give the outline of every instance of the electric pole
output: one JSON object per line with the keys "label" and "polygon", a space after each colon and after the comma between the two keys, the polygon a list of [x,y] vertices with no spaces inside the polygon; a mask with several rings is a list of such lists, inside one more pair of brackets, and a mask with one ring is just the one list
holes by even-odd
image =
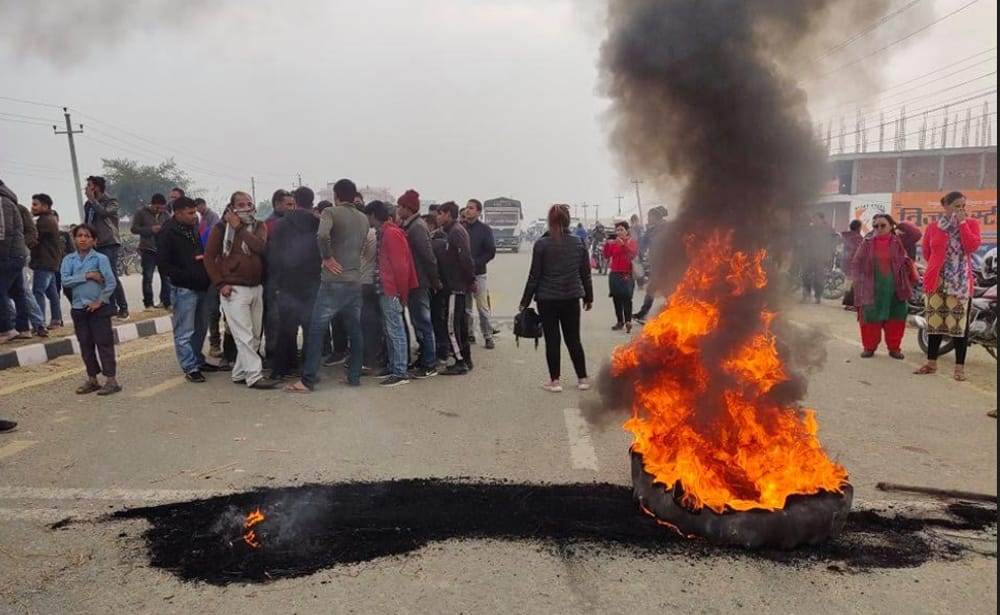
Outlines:
{"label": "electric pole", "polygon": [[641,224],[643,217],[639,186],[640,184],[644,183],[642,180],[634,179],[630,181],[635,187],[637,203],[638,213]]}
{"label": "electric pole", "polygon": [[622,200],[624,197],[622,195],[618,195],[614,198],[616,198],[618,202],[618,215],[621,216],[622,212],[621,206]]}
{"label": "electric pole", "polygon": [[585,201],[582,205],[582,206],[584,210],[584,226],[586,227],[588,224],[587,211],[589,207],[587,203]]}
{"label": "electric pole", "polygon": [[297,174],[298,187],[302,187],[302,181],[301,174]]}
{"label": "electric pole", "polygon": [[599,204],[594,204],[595,210],[595,224],[600,222],[599,217]]}
{"label": "electric pole", "polygon": [[256,207],[257,203],[257,202],[255,190],[255,177],[251,175],[251,194],[253,202]]}
{"label": "electric pole", "polygon": [[83,132],[83,125],[79,124],[79,130],[72,130],[70,114],[67,108],[63,107],[66,126],[66,130],[61,132],[53,124],[53,130],[56,135],[66,134],[68,138],[68,142],[75,185],[79,217],[81,224],[85,221],[84,205],[78,164],[73,135],[78,134]]}

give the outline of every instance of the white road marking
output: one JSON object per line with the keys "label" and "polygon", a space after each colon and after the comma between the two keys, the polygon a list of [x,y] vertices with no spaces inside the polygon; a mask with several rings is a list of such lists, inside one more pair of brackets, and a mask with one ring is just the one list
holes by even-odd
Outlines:
{"label": "white road marking", "polygon": [[150,501],[154,502],[179,501],[211,497],[228,493],[224,491],[198,490],[144,489],[112,488],[71,488],[0,486],[0,499],[59,500],[90,500],[138,502]]}
{"label": "white road marking", "polygon": [[579,409],[575,408],[566,408],[563,410],[569,443],[570,462],[574,469],[598,471],[597,457],[591,439],[589,428]]}
{"label": "white road marking", "polygon": [[178,376],[166,380],[158,384],[141,390],[135,393],[132,397],[139,398],[147,398],[158,394],[182,384],[185,380],[185,376]]}
{"label": "white road marking", "polygon": [[14,455],[32,446],[37,443],[37,441],[23,440],[14,440],[0,447],[0,460]]}

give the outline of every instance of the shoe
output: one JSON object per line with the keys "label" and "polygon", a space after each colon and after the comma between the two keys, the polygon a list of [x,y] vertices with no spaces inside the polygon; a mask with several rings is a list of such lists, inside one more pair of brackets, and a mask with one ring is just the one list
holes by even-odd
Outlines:
{"label": "shoe", "polygon": [[865,350],[860,354],[861,358],[871,358],[875,355],[875,351],[871,350]]}
{"label": "shoe", "polygon": [[591,389],[592,387],[591,383],[585,379],[581,379],[577,385],[577,389],[581,391],[586,391]]}
{"label": "shoe", "polygon": [[475,336],[470,334],[468,337],[469,343],[471,344],[475,344],[476,342],[476,338]]}
{"label": "shoe", "polygon": [[625,326],[626,333],[628,333],[630,334],[632,330],[632,324],[631,322],[627,322]]}
{"label": "shoe", "polygon": [[221,358],[223,354],[222,350],[220,345],[210,345],[209,356],[213,358]]}
{"label": "shoe", "polygon": [[624,328],[624,324],[620,323],[618,323],[610,328],[613,331],[619,331],[623,329]]}
{"label": "shoe", "polygon": [[34,333],[36,337],[44,338],[48,338],[49,334],[48,330],[44,327],[39,327],[41,328],[36,329]]}
{"label": "shoe", "polygon": [[341,382],[341,383],[347,386],[356,387],[362,386],[360,381],[353,381],[348,378],[344,378]]}
{"label": "shoe", "polygon": [[195,383],[202,383],[206,382],[206,378],[204,376],[200,371],[197,370],[192,372],[185,374],[185,378],[188,382]]}
{"label": "shoe", "polygon": [[543,384],[542,383],[542,388],[547,391],[554,393],[558,393],[563,391],[562,386],[557,382],[548,382]]}
{"label": "shoe", "polygon": [[209,373],[216,373],[224,370],[218,366],[208,363],[202,363],[199,369],[200,372]]}
{"label": "shoe", "polygon": [[643,326],[646,322],[646,318],[645,316],[639,317],[634,315],[633,320]]}
{"label": "shoe", "polygon": [[13,330],[1,333],[0,334],[0,344],[5,343],[16,338],[17,332]]}
{"label": "shoe", "polygon": [[33,334],[29,331],[18,331],[12,339],[21,340],[33,339]]}
{"label": "shoe", "polygon": [[332,367],[346,363],[347,355],[338,353],[330,356],[324,360],[323,365],[325,367]]}
{"label": "shoe", "polygon": [[48,328],[50,330],[60,328],[62,328],[64,325],[63,321],[59,320],[52,320],[54,321],[50,321]]}
{"label": "shoe", "polygon": [[393,387],[401,385],[409,384],[409,379],[404,377],[400,377],[396,375],[392,375],[380,381],[379,386],[388,387]]}
{"label": "shoe", "polygon": [[491,331],[493,335],[497,335],[501,333],[500,329],[493,327],[491,330]]}
{"label": "shoe", "polygon": [[416,379],[424,379],[436,376],[440,373],[434,368],[427,368],[417,367],[409,372],[410,377]]}
{"label": "shoe", "polygon": [[388,377],[392,375],[391,370],[387,368],[383,368],[374,373],[374,377],[383,379]]}
{"label": "shoe", "polygon": [[495,343],[493,339],[488,339],[485,341],[484,348],[487,349],[495,349]]}
{"label": "shoe", "polygon": [[97,383],[89,380],[75,390],[76,394],[81,395],[87,394],[101,390],[101,386]]}
{"label": "shoe", "polygon": [[244,379],[239,379],[237,380],[232,380],[233,384],[238,385],[246,385],[246,380]]}
{"label": "shoe", "polygon": [[106,396],[114,394],[122,391],[122,387],[118,384],[114,384],[106,383],[101,389],[97,391],[97,396]]}
{"label": "shoe", "polygon": [[446,368],[441,374],[451,376],[462,375],[466,375],[470,370],[463,364],[457,363]]}
{"label": "shoe", "polygon": [[128,311],[126,310],[122,310],[115,316],[119,320],[126,321],[130,319],[130,315]]}
{"label": "shoe", "polygon": [[905,355],[900,351],[892,351],[888,353],[890,357],[897,360],[901,360],[905,359]]}
{"label": "shoe", "polygon": [[274,389],[278,386],[279,382],[268,378],[261,378],[261,379],[253,383],[249,388],[261,390],[269,390]]}
{"label": "shoe", "polygon": [[13,431],[17,426],[17,422],[6,420],[0,420],[0,433],[4,433],[6,432]]}

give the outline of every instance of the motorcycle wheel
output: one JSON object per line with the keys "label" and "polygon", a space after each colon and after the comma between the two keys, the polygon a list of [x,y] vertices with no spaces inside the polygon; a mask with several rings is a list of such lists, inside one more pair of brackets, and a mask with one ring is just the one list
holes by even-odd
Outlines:
{"label": "motorcycle wheel", "polygon": [[826,284],[823,291],[824,298],[834,300],[843,297],[845,292],[844,285],[846,280],[842,274],[834,273],[827,277]]}
{"label": "motorcycle wheel", "polygon": [[[922,352],[926,355],[928,351],[928,334],[925,328],[920,328],[918,334],[918,344]],[[939,349],[939,357],[949,353],[954,349],[954,340],[950,337],[946,337],[942,342]]]}

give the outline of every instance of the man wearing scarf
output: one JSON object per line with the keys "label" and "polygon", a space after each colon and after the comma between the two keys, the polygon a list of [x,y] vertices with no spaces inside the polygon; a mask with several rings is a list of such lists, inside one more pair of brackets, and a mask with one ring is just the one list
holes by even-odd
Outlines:
{"label": "man wearing scarf", "polygon": [[238,190],[232,196],[222,219],[210,232],[205,251],[205,267],[221,298],[221,309],[237,347],[237,357],[231,375],[234,382],[256,389],[274,389],[276,382],[263,377],[263,366],[259,351],[262,330],[263,310],[263,263],[268,229],[254,218],[255,210],[251,195]]}

